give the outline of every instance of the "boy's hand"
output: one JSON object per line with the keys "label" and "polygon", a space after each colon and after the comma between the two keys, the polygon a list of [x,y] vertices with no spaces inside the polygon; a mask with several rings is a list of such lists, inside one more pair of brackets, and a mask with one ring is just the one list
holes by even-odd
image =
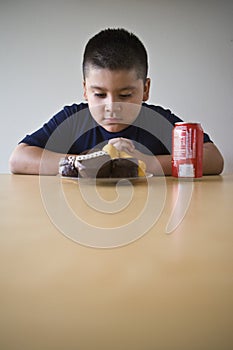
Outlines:
{"label": "boy's hand", "polygon": [[120,137],[121,138],[114,138],[109,140],[108,143],[113,145],[118,151],[123,151],[127,153],[131,153],[134,152],[135,148],[134,144],[133,144],[132,140]]}

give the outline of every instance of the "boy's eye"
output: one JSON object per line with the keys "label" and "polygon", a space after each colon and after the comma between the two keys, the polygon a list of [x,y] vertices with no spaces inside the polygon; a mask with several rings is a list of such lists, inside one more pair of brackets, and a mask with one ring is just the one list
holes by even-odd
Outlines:
{"label": "boy's eye", "polygon": [[[107,94],[105,93],[96,93],[98,92],[94,93],[94,96],[98,98],[106,98]],[[130,98],[132,95],[133,94],[129,93],[127,94],[119,94],[119,98],[124,99]]]}
{"label": "boy's eye", "polygon": [[106,96],[106,94],[104,93],[95,93],[94,95],[99,98],[105,98]]}
{"label": "boy's eye", "polygon": [[130,92],[129,94],[122,94],[121,93],[120,98],[127,98],[131,97],[131,96]]}

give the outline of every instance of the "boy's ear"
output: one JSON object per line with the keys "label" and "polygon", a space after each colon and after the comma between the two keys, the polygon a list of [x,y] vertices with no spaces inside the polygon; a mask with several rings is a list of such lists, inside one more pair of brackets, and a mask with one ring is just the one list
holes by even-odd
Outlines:
{"label": "boy's ear", "polygon": [[147,78],[144,86],[143,99],[143,101],[147,101],[149,99],[150,83],[151,82],[150,78]]}
{"label": "boy's ear", "polygon": [[87,96],[86,85],[85,81],[83,81],[83,95],[85,100],[87,100]]}

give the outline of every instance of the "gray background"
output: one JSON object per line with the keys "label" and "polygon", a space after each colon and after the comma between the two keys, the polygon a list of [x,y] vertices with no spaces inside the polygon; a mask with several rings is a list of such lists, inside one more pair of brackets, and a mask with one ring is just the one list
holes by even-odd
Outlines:
{"label": "gray background", "polygon": [[159,104],[170,109],[186,121],[198,121],[209,134],[221,151],[225,159],[224,173],[233,172],[233,158],[232,154],[233,142],[232,134],[233,124],[233,1],[228,0],[132,0],[97,0],[35,1],[17,0],[0,0],[0,98],[1,108],[0,173],[9,173],[8,159],[17,142],[27,133],[34,131],[65,105],[83,101],[81,65],[83,50],[88,39],[100,30],[109,27],[124,27],[139,36],[148,49],[150,66],[149,75],[152,80],[152,88],[149,103]]}

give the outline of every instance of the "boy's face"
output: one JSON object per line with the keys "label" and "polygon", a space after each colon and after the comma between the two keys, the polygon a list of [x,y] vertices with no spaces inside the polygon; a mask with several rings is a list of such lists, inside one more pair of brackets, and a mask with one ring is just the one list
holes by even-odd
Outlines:
{"label": "boy's face", "polygon": [[109,132],[117,132],[122,130],[125,128],[135,120],[141,108],[142,102],[147,100],[149,96],[150,80],[147,78],[145,85],[142,79],[138,79],[137,75],[135,70],[119,70],[115,71],[107,69],[95,68],[90,66],[87,75],[83,84],[84,88],[84,96],[88,103],[90,111],[96,122]]}

